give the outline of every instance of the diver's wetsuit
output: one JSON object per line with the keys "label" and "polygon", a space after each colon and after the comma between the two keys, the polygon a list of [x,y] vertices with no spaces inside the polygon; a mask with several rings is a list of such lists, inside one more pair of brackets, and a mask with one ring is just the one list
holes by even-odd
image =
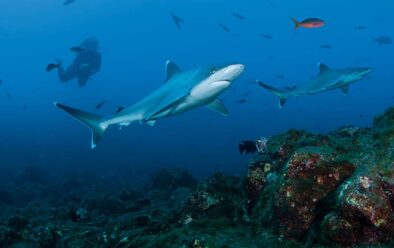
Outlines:
{"label": "diver's wetsuit", "polygon": [[84,87],[89,79],[89,77],[97,72],[101,69],[101,56],[99,52],[95,51],[85,51],[78,53],[77,57],[76,57],[71,65],[65,70],[61,64],[59,65],[58,70],[58,75],[61,82],[67,82],[75,78],[78,78],[78,84],[80,87]]}

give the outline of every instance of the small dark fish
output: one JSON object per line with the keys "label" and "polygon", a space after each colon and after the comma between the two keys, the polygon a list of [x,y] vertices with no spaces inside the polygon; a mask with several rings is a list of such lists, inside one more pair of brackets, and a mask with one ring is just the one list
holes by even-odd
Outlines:
{"label": "small dark fish", "polygon": [[226,26],[222,24],[219,24],[220,27],[226,32],[230,32],[230,29]]}
{"label": "small dark fish", "polygon": [[386,21],[382,18],[375,18],[374,21],[382,23]]}
{"label": "small dark fish", "polygon": [[28,106],[24,104],[23,106],[22,106],[25,111],[28,107]]}
{"label": "small dark fish", "polygon": [[296,31],[299,27],[310,28],[319,28],[324,26],[325,25],[325,21],[322,20],[317,18],[309,18],[304,20],[300,22],[293,18],[292,19],[293,23],[294,22]]}
{"label": "small dark fish", "polygon": [[280,74],[276,76],[278,79],[282,79],[283,81],[284,77],[284,76]]}
{"label": "small dark fish", "polygon": [[98,110],[102,108],[102,106],[107,102],[104,100],[100,102],[96,105],[95,109]]}
{"label": "small dark fish", "polygon": [[233,11],[232,15],[237,18],[241,20],[245,20],[246,18],[242,15],[238,13],[234,12]]}
{"label": "small dark fish", "polygon": [[46,71],[49,72],[53,70],[54,70],[54,69],[59,67],[59,64],[50,63],[52,64],[48,64],[46,68]]}
{"label": "small dark fish", "polygon": [[367,28],[364,26],[360,25],[358,26],[357,26],[353,29],[358,30],[364,30]]}
{"label": "small dark fish", "polygon": [[181,29],[182,28],[181,24],[184,24],[184,20],[178,16],[177,16],[172,12],[170,12],[170,14],[174,22],[178,29]]}
{"label": "small dark fish", "polygon": [[71,47],[70,50],[71,52],[80,53],[85,51],[86,50],[78,46],[73,46],[75,47]]}
{"label": "small dark fish", "polygon": [[235,102],[235,103],[239,104],[243,104],[247,102],[245,99],[241,99]]}
{"label": "small dark fish", "polygon": [[329,45],[321,45],[320,48],[325,49],[331,49],[333,48]]}
{"label": "small dark fish", "polygon": [[123,106],[119,106],[115,113],[116,114],[117,114],[124,110],[125,108]]}
{"label": "small dark fish", "polygon": [[297,87],[295,86],[288,86],[283,88],[290,91],[295,89]]}
{"label": "small dark fish", "polygon": [[75,0],[65,0],[64,5],[68,5],[75,2]]}
{"label": "small dark fish", "polygon": [[380,45],[387,45],[392,43],[392,41],[390,37],[386,36],[380,36],[378,37],[373,39],[373,42],[375,42],[379,44]]}
{"label": "small dark fish", "polygon": [[240,154],[248,154],[257,152],[257,149],[255,141],[243,141],[239,143],[238,147]]}
{"label": "small dark fish", "polygon": [[7,91],[6,96],[10,99],[12,99],[12,97],[10,93],[8,92]]}
{"label": "small dark fish", "polygon": [[0,80],[0,85],[2,85],[2,80]]}
{"label": "small dark fish", "polygon": [[270,56],[269,59],[271,60],[275,60],[277,58],[274,56]]}
{"label": "small dark fish", "polygon": [[245,92],[243,95],[244,97],[248,96],[251,92],[249,91]]}
{"label": "small dark fish", "polygon": [[274,38],[270,35],[266,34],[260,34],[260,37],[267,39],[271,39],[270,40]]}

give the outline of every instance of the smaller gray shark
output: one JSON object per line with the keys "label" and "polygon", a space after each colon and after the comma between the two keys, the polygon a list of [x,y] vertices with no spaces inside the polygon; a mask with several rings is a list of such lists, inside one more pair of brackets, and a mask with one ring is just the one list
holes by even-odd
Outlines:
{"label": "smaller gray shark", "polygon": [[323,63],[319,63],[319,74],[314,78],[302,85],[298,86],[288,87],[284,89],[279,89],[268,85],[260,81],[257,81],[259,85],[271,92],[279,97],[280,101],[279,102],[280,107],[283,107],[286,102],[288,97],[295,96],[307,95],[311,95],[319,93],[336,89],[340,89],[344,94],[347,94],[349,90],[349,85],[364,78],[374,70],[371,68],[361,68],[361,67],[341,69],[331,69]]}

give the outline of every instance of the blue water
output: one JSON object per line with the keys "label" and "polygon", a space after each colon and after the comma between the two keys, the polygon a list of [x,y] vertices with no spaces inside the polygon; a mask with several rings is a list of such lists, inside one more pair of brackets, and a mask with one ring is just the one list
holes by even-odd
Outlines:
{"label": "blue water", "polygon": [[[9,167],[36,165],[52,168],[79,170],[93,169],[114,173],[121,172],[132,180],[138,180],[150,172],[163,167],[181,167],[202,176],[218,171],[226,171],[238,174],[243,173],[250,157],[238,154],[237,145],[240,140],[273,135],[291,128],[304,129],[314,132],[325,132],[343,125],[367,126],[380,113],[394,102],[392,59],[394,54],[393,46],[373,44],[373,38],[381,35],[394,37],[394,23],[392,19],[393,2],[389,0],[308,1],[272,0],[191,0],[187,1],[173,0],[79,0],[65,7],[62,0],[1,0],[0,5],[0,76],[1,136],[0,164]],[[90,151],[90,131],[52,105],[56,101],[93,112],[97,103],[104,99],[109,102],[97,112],[102,115],[112,114],[119,105],[129,106],[160,86],[165,80],[164,65],[166,60],[172,60],[185,70],[212,63],[233,62],[243,63],[246,67],[244,74],[222,97],[231,114],[226,118],[203,107],[178,116],[158,121],[155,127],[135,123],[120,131],[112,127],[97,148]],[[258,79],[279,87],[301,84],[317,74],[317,62],[323,62],[334,68],[358,66],[375,68],[371,78],[351,85],[349,94],[345,96],[338,90],[317,95],[289,99],[284,109],[278,109],[278,98],[251,82]],[[99,39],[103,62],[102,70],[83,88],[78,88],[75,80],[64,85],[59,82],[56,73],[46,73],[45,66],[59,57],[67,66],[75,56],[68,49],[92,35]],[[322,18],[327,25],[318,29],[300,29],[295,31],[290,16],[300,20],[311,17]],[[170,16],[171,11],[185,20],[182,30],[178,30]],[[232,15],[233,11],[247,17],[243,22]],[[226,34],[220,27],[221,22],[232,31]],[[273,40],[260,38],[259,33],[271,35]],[[333,50],[321,49],[319,45],[331,45]],[[364,25],[366,30],[354,30],[357,25]],[[235,104],[242,98],[246,99],[246,104]],[[276,75],[284,75],[284,80],[278,79]],[[251,92],[246,98],[241,95]]]}

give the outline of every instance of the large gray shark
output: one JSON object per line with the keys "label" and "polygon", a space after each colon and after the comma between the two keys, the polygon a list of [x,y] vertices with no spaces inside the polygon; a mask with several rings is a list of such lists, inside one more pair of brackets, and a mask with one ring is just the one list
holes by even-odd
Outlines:
{"label": "large gray shark", "polygon": [[309,95],[332,90],[335,89],[340,89],[343,93],[347,94],[349,90],[349,85],[355,82],[364,78],[374,70],[371,68],[357,68],[335,69],[331,69],[323,63],[319,63],[319,73],[316,77],[302,85],[298,86],[290,87],[283,89],[279,89],[268,85],[260,81],[257,81],[259,85],[268,90],[279,97],[280,101],[279,102],[280,107],[283,107],[286,102],[288,97],[292,96]]}
{"label": "large gray shark", "polygon": [[173,62],[167,61],[166,66],[167,79],[164,84],[152,93],[130,107],[124,109],[112,116],[105,118],[58,103],[55,103],[56,106],[68,113],[91,129],[92,133],[92,140],[91,147],[94,148],[100,140],[109,126],[113,125],[117,125],[121,127],[128,126],[130,123],[138,121],[142,123],[146,123],[152,126],[155,124],[156,120],[173,116],[204,105],[224,115],[229,113],[223,104],[217,97],[224,91],[241,75],[244,70],[244,66],[240,64],[229,64],[222,66],[207,66],[183,72]]}

